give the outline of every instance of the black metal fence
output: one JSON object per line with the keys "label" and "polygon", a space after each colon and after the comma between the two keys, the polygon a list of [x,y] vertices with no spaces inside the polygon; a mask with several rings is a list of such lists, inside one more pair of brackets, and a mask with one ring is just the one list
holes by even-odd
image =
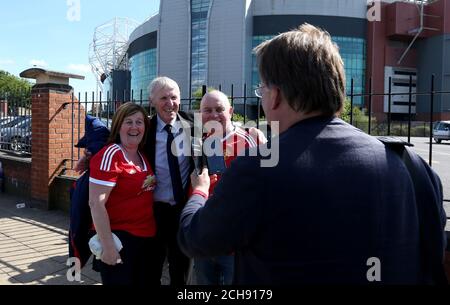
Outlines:
{"label": "black metal fence", "polygon": [[[342,115],[349,123],[371,135],[390,135],[404,137],[410,142],[412,137],[429,137],[431,151],[433,136],[433,125],[434,101],[436,96],[445,96],[450,99],[450,91],[434,91],[435,80],[432,75],[430,90],[423,92],[413,92],[412,76],[410,77],[408,91],[402,92],[392,92],[392,79],[389,77],[389,87],[387,93],[373,93],[370,85],[367,93],[354,93],[352,79],[350,90],[347,95],[349,106],[346,114],[345,109]],[[78,100],[84,107],[86,113],[102,118],[108,126],[117,107],[126,101],[132,101],[146,108],[150,115],[154,115],[154,110],[150,105],[148,101],[143,99],[143,92],[125,92],[116,92],[112,95],[108,92],[105,97],[100,93],[96,99],[95,93],[82,95],[78,93]],[[230,102],[235,109],[232,121],[238,121],[244,124],[251,120],[256,122],[257,126],[265,119],[261,107],[260,99],[252,95],[247,95],[247,89],[244,85],[244,96],[234,96],[234,86],[231,86]],[[412,99],[419,96],[426,96],[429,100],[429,117],[425,120],[416,120],[412,109],[416,104]],[[194,111],[198,110],[200,100],[202,95],[206,93],[205,85],[201,96],[181,99],[180,111]],[[408,97],[408,111],[403,113],[399,120],[399,113],[392,113],[392,100],[397,96]],[[388,111],[373,112],[373,100],[377,97],[387,97]],[[355,104],[354,101],[357,97],[365,101],[361,104]],[[220,85],[217,90],[223,90]],[[397,119],[392,118],[395,114]],[[356,111],[359,115],[355,116]],[[450,109],[446,110],[450,113]]]}
{"label": "black metal fence", "polygon": [[[154,115],[154,110],[151,106],[148,100],[144,98],[144,91],[134,92],[133,90],[129,92],[125,90],[121,92],[117,91],[113,93],[108,92],[104,95],[101,91],[97,94],[93,92],[75,95],[74,94],[73,101],[79,101],[86,111],[86,113],[100,117],[106,121],[111,119],[117,108],[123,103],[131,101],[140,105],[146,109],[150,116]],[[256,96],[246,94],[248,85],[244,85],[244,96],[236,96],[234,86],[232,84],[227,92],[231,92],[228,96],[231,104],[235,111],[232,119],[236,121],[241,121],[245,123],[250,120],[258,121],[261,119],[260,100]],[[202,97],[210,87],[203,86],[201,91],[197,96],[193,95],[187,98],[181,98],[180,110],[185,111],[195,111],[199,109],[200,101]],[[223,87],[219,85],[216,89],[221,91]]]}
{"label": "black metal fence", "polygon": [[31,102],[31,95],[30,91],[17,91],[15,92],[0,92],[0,150],[5,151],[12,152],[19,155],[31,155],[31,143],[32,139],[31,128],[32,121]]}
{"label": "black metal fence", "polygon": [[[446,185],[450,184],[450,177],[445,176],[450,172],[450,162],[443,164],[439,162],[433,163],[433,148],[434,106],[436,98],[450,99],[450,91],[435,91],[435,77],[431,76],[429,91],[416,92],[411,75],[403,92],[394,92],[392,87],[393,81],[389,77],[387,92],[380,93],[372,91],[372,80],[369,80],[369,87],[366,93],[355,92],[352,79],[345,108],[341,115],[343,119],[371,135],[387,135],[405,137],[409,143],[413,137],[420,137],[427,140],[427,151],[426,156],[422,151],[421,155],[431,166],[439,164],[438,172]],[[111,124],[113,114],[119,105],[128,100],[137,103],[146,108],[150,115],[155,114],[148,101],[143,99],[144,92],[137,93],[133,92],[117,92],[104,96],[100,93],[97,99],[95,93],[73,96],[73,102],[78,99],[87,113],[101,118],[109,128]],[[260,98],[248,94],[247,86],[243,87],[244,96],[235,96],[234,85],[229,88],[224,88],[220,86],[215,89],[227,92],[231,103],[235,110],[233,121],[246,125],[251,119],[258,127],[262,124],[267,124],[261,106]],[[180,111],[198,111],[200,99],[206,93],[207,87],[203,86],[202,94],[181,99]],[[413,108],[418,104],[414,100],[422,96],[422,113],[427,113],[427,117],[417,121]],[[395,112],[392,108],[399,96],[403,99],[403,112]],[[81,135],[72,135],[74,145]],[[423,103],[428,104],[428,111],[424,111]],[[374,103],[378,103],[378,108],[374,107]],[[446,198],[450,198],[450,194],[446,194]],[[360,105],[354,102],[360,100]],[[435,152],[439,154],[446,154],[441,152]]]}
{"label": "black metal fence", "polygon": [[[355,93],[353,79],[348,92],[346,106],[341,116],[345,120],[369,134],[376,135],[388,135],[406,137],[409,143],[412,137],[422,137],[428,139],[428,153],[425,159],[433,166],[433,127],[435,123],[433,118],[436,97],[446,100],[450,99],[450,91],[435,91],[435,77],[431,76],[429,91],[415,92],[412,75],[402,92],[394,92],[392,86],[393,80],[389,78],[387,92],[379,93],[372,91],[372,80],[369,80],[369,87],[366,93]],[[23,154],[31,154],[31,116],[32,118],[30,95],[28,91],[28,94],[0,94],[0,149]],[[71,104],[73,121],[79,121],[82,112],[98,117],[109,127],[111,126],[112,118],[117,108],[126,101],[131,101],[139,104],[145,108],[151,116],[155,111],[144,97],[144,92],[120,92],[108,93],[104,95],[100,91],[97,96],[95,92],[73,95]],[[247,86],[243,87],[244,96],[236,96],[234,86],[225,89],[218,85],[217,89],[228,93],[230,101],[235,110],[232,120],[245,125],[250,121],[254,121],[257,127],[266,123],[261,107],[261,101],[247,90]],[[203,86],[201,94],[181,99],[180,111],[198,111],[200,99],[206,93],[207,87]],[[428,119],[417,120],[412,108],[418,104],[413,100],[422,96],[422,104],[428,104],[428,111],[421,109],[422,113],[429,113]],[[403,97],[403,108],[408,110],[401,113],[391,111],[397,97]],[[72,147],[76,144],[82,135],[80,128],[73,128],[71,137]],[[72,169],[74,162],[75,152],[72,148]],[[80,103],[82,107],[74,107],[75,103]],[[374,108],[374,100],[379,108]],[[380,112],[380,103],[384,104]],[[447,172],[450,172],[450,164]]]}

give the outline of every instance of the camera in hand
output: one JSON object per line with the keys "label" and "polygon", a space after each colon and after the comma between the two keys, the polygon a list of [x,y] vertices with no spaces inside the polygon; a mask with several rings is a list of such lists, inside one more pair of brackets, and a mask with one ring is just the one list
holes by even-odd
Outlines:
{"label": "camera in hand", "polygon": [[218,155],[206,156],[203,149],[203,143],[202,139],[196,138],[194,137],[192,140],[192,154],[194,162],[195,169],[197,174],[201,174],[203,168],[207,167],[210,175],[217,174],[221,174],[226,170],[226,166],[223,154]]}
{"label": "camera in hand", "polygon": [[207,163],[207,167],[210,175],[217,174],[221,174],[225,171],[226,167],[224,157],[223,155],[217,156],[216,155],[212,156],[206,157]]}

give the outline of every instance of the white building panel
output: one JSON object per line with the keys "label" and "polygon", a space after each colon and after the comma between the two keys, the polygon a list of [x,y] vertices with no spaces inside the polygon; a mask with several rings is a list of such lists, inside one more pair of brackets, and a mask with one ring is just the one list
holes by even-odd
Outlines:
{"label": "white building panel", "polygon": [[131,33],[129,41],[130,44],[134,41],[143,36],[150,33],[154,32],[158,30],[159,22],[159,14],[150,17],[150,18],[138,27]]}
{"label": "white building panel", "polygon": [[160,22],[158,36],[158,74],[162,76],[167,76],[173,79],[179,84],[182,97],[187,97],[189,93],[190,50],[190,1],[186,0],[161,0],[160,7]]}
{"label": "white building panel", "polygon": [[253,0],[254,4],[254,16],[275,15],[314,15],[335,16],[361,18],[366,18],[367,12],[367,0]]}
{"label": "white building panel", "polygon": [[[367,13],[367,0],[211,0],[211,8],[208,15],[207,26],[207,84],[211,86],[222,85],[222,90],[229,94],[234,83],[234,96],[243,96],[244,84],[247,84],[247,93],[251,95],[253,17],[271,15],[317,15],[365,18]],[[172,78],[179,83],[182,97],[187,97],[189,93],[191,62],[191,23],[190,0],[161,0],[159,14],[153,16],[134,31],[131,36],[130,43],[139,38],[154,31],[158,31],[157,40],[157,71],[158,75],[164,75]]]}
{"label": "white building panel", "polygon": [[[411,94],[412,92],[411,101],[412,104],[411,111],[412,114],[416,113],[416,99],[417,69],[413,68],[409,68],[385,66],[385,94],[389,93],[389,78],[391,78],[391,93],[396,95],[391,95],[391,113],[401,113],[405,114],[409,113],[409,95],[410,79],[412,76],[412,81]],[[389,112],[389,97],[387,94],[384,98],[384,112],[387,113]]]}
{"label": "white building panel", "polygon": [[215,86],[222,85],[222,89],[225,93],[230,94],[232,84],[234,84],[234,96],[242,94],[243,85],[245,82],[245,69],[248,59],[245,47],[247,42],[251,37],[246,37],[248,34],[246,20],[246,10],[247,4],[251,1],[235,1],[213,0],[208,22],[208,42],[209,46],[208,51],[208,85]]}
{"label": "white building panel", "polygon": [[247,0],[245,4],[245,12],[246,10],[245,17],[245,45],[243,46],[244,50],[244,71],[242,71],[244,81],[247,85],[247,94],[253,95],[251,86],[252,84],[252,52],[253,24],[253,0]]}

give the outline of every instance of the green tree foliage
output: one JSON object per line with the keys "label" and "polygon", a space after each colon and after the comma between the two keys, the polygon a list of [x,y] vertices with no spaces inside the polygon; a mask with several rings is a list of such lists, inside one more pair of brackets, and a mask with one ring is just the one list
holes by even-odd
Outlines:
{"label": "green tree foliage", "polygon": [[31,96],[30,92],[32,84],[27,81],[17,77],[5,71],[0,70],[0,99],[7,100],[10,111],[14,112],[13,109],[20,107],[31,108]]}
{"label": "green tree foliage", "polygon": [[[199,110],[200,108],[200,103],[203,96],[203,92],[201,87],[200,86],[192,95],[193,99],[194,99],[191,103],[191,110]],[[206,92],[210,92],[217,89],[212,87],[208,87]]]}
{"label": "green tree foliage", "polygon": [[[200,103],[203,96],[202,88],[198,88],[192,95],[194,100],[192,101],[191,106],[191,110],[199,110],[200,108]],[[244,116],[240,114],[234,112],[232,117],[232,121],[244,123]],[[210,92],[218,89],[212,87],[208,87],[206,92]],[[265,119],[264,115],[261,115],[260,120],[264,120]],[[245,119],[246,123],[250,120],[247,116]],[[232,105],[232,102],[230,98],[228,98],[231,105]]]}
{"label": "green tree foliage", "polygon": [[[232,121],[236,122],[240,122],[244,123],[244,116],[240,114],[236,113],[233,113]],[[248,121],[248,118],[245,118],[245,121]]]}
{"label": "green tree foliage", "polygon": [[[365,109],[360,109],[359,107],[355,106],[353,108],[353,121],[362,122],[368,123],[368,117],[365,113]],[[351,117],[351,103],[349,99],[346,99],[345,101],[343,110],[340,115],[340,118],[348,123],[350,123]]]}
{"label": "green tree foliage", "polygon": [[[369,117],[365,108],[361,109],[357,106],[354,106],[352,112],[353,110],[353,126],[358,128],[367,133],[368,133]],[[340,115],[340,118],[348,123],[351,123],[351,101],[347,98],[344,104],[344,108]],[[380,127],[381,129],[381,124],[378,124],[376,118],[372,116],[371,121],[371,135],[378,135]]]}
{"label": "green tree foliage", "polygon": [[0,70],[0,92],[12,92],[10,93],[25,91],[30,91],[31,87],[31,83],[27,81],[17,77],[5,71]]}

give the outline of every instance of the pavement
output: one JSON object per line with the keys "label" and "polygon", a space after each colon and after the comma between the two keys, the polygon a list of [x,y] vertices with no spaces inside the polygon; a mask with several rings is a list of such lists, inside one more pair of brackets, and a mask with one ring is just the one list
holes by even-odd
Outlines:
{"label": "pavement", "polygon": [[[442,143],[438,144],[433,141],[432,150],[433,150],[432,157],[432,167],[440,177],[443,185],[444,198],[450,202],[450,141],[443,141]],[[424,159],[428,164],[429,160],[429,151],[430,145],[429,138],[412,137],[411,142],[415,146],[411,148],[414,151]],[[402,138],[403,140],[407,141],[407,138]]]}
{"label": "pavement", "polygon": [[[92,270],[90,261],[81,271],[81,281],[69,281],[67,274],[68,268],[66,264],[68,259],[68,237],[69,217],[66,213],[59,211],[48,211],[36,209],[27,205],[27,201],[11,195],[0,193],[0,285],[101,285],[100,274]],[[167,285],[169,281],[167,263],[166,263],[163,270],[162,284]],[[441,162],[436,160],[435,166],[442,171],[448,162]],[[449,217],[450,215],[450,202],[446,202],[444,206]],[[446,230],[450,232],[450,221],[448,221]],[[26,207],[16,206],[24,202]],[[447,152],[441,152],[443,158]],[[438,154],[435,159],[439,159]]]}
{"label": "pavement", "polygon": [[[101,285],[100,274],[92,270],[92,262],[93,256],[81,271],[80,281],[74,280],[74,276],[68,277],[68,239],[69,215],[61,211],[51,211],[36,209],[29,206],[27,200],[0,192],[0,285]],[[167,260],[163,267],[163,272],[161,280],[162,285],[169,285],[168,265]],[[25,208],[21,206],[24,202]]]}
{"label": "pavement", "polygon": [[67,241],[69,222],[69,218],[66,213],[59,211],[45,211],[27,207],[19,208],[15,205],[25,202],[16,197],[0,193],[0,285],[100,285],[100,274],[92,270],[90,262],[83,268],[81,274],[81,282],[69,281],[67,275],[68,245]]}

